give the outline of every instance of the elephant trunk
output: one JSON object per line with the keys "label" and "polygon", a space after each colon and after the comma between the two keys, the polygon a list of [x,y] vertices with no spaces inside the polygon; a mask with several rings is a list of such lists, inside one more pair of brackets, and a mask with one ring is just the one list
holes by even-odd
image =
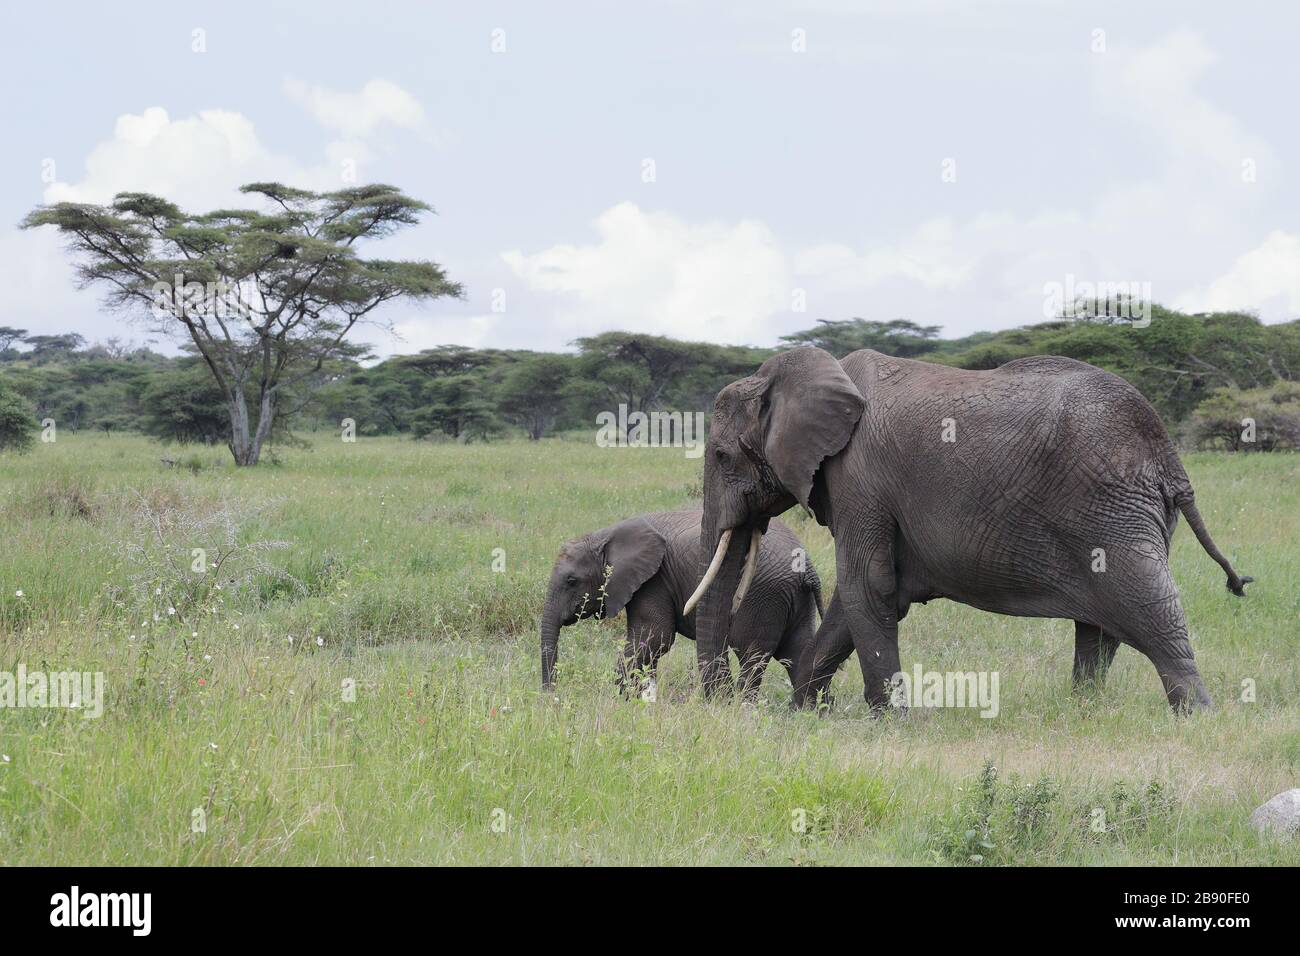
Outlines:
{"label": "elephant trunk", "polygon": [[701,598],[696,614],[696,639],[701,671],[701,682],[706,696],[728,691],[731,685],[727,649],[729,645],[733,606],[745,563],[749,535],[732,535],[713,584]]}
{"label": "elephant trunk", "polygon": [[710,449],[705,456],[703,513],[701,523],[701,593],[696,593],[696,640],[702,687],[706,696],[729,689],[731,683],[727,653],[732,615],[752,538],[746,519],[744,503],[726,484]]}
{"label": "elephant trunk", "polygon": [[543,690],[552,691],[555,686],[555,669],[558,658],[558,641],[561,616],[560,602],[553,593],[547,600],[541,617],[540,630],[541,665],[541,678]]}

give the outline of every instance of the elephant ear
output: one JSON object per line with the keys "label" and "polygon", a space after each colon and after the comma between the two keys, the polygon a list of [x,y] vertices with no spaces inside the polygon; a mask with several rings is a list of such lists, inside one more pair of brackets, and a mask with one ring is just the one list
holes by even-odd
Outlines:
{"label": "elephant ear", "polygon": [[604,617],[612,618],[618,615],[640,587],[659,570],[666,553],[666,540],[648,521],[639,517],[618,524],[599,534],[595,543],[598,553],[603,554],[604,564],[611,568],[604,599]]}
{"label": "elephant ear", "polygon": [[847,444],[866,407],[866,400],[835,358],[829,353],[816,347],[801,347],[773,357],[758,371],[758,377],[768,379],[770,383],[764,397],[764,457],[782,486],[807,508],[815,476],[823,460],[841,451]]}

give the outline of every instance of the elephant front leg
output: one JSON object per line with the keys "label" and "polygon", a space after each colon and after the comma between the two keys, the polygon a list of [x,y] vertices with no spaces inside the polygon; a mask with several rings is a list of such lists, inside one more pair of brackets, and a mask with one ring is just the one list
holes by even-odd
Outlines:
{"label": "elephant front leg", "polygon": [[627,620],[627,633],[618,669],[617,685],[625,697],[639,696],[645,691],[647,682],[653,683],[656,677],[658,662],[671,647],[675,637],[670,604],[662,608],[642,604],[635,607],[629,604]]}
{"label": "elephant front leg", "polygon": [[864,681],[864,697],[874,714],[900,703],[894,699],[895,678],[901,671],[897,632],[896,588],[891,549],[883,544],[864,555],[837,554],[839,580],[836,598],[843,596],[844,614],[857,652]]}
{"label": "elephant front leg", "polygon": [[771,658],[771,654],[766,652],[754,652],[746,654],[738,654],[740,669],[739,687],[744,701],[748,703],[756,703],[758,698],[764,673]]}
{"label": "elephant front leg", "polygon": [[1076,640],[1072,679],[1073,687],[1077,691],[1093,686],[1099,687],[1104,683],[1106,675],[1119,646],[1119,640],[1104,633],[1100,627],[1082,622],[1076,620]]}

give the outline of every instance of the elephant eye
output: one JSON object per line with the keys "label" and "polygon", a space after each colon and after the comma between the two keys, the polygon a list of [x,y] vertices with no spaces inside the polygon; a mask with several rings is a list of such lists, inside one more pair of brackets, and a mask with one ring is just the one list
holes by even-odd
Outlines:
{"label": "elephant eye", "polygon": [[571,575],[567,579],[567,584],[571,586],[577,584],[577,578]]}

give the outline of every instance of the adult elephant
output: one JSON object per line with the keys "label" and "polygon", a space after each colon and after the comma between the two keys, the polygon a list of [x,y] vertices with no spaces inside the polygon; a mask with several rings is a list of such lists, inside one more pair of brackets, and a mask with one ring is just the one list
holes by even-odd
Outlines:
{"label": "adult elephant", "polygon": [[[1191,485],[1158,414],[1136,389],[1119,377],[1068,357],[1018,359],[990,372],[964,370],[860,350],[839,361],[825,351],[807,346],[779,354],[718,393],[705,456],[702,550],[715,558],[689,606],[698,601],[697,646],[706,693],[728,683],[717,662],[728,637],[732,610],[744,597],[745,557],[771,518],[799,502],[835,536],[838,602],[862,668],[867,699],[875,709],[888,704],[890,681],[899,670],[897,626],[911,604],[942,596],[988,611],[1021,616],[1064,618],[1076,621],[1074,681],[1101,680],[1120,642],[1138,649],[1154,663],[1175,711],[1210,704],[1189,643],[1185,618],[1168,565],[1168,546],[1180,511],[1203,547],[1226,571],[1228,589],[1241,596],[1245,582],[1216,548],[1197,510]],[[843,659],[848,650],[831,639],[821,654]]]}

